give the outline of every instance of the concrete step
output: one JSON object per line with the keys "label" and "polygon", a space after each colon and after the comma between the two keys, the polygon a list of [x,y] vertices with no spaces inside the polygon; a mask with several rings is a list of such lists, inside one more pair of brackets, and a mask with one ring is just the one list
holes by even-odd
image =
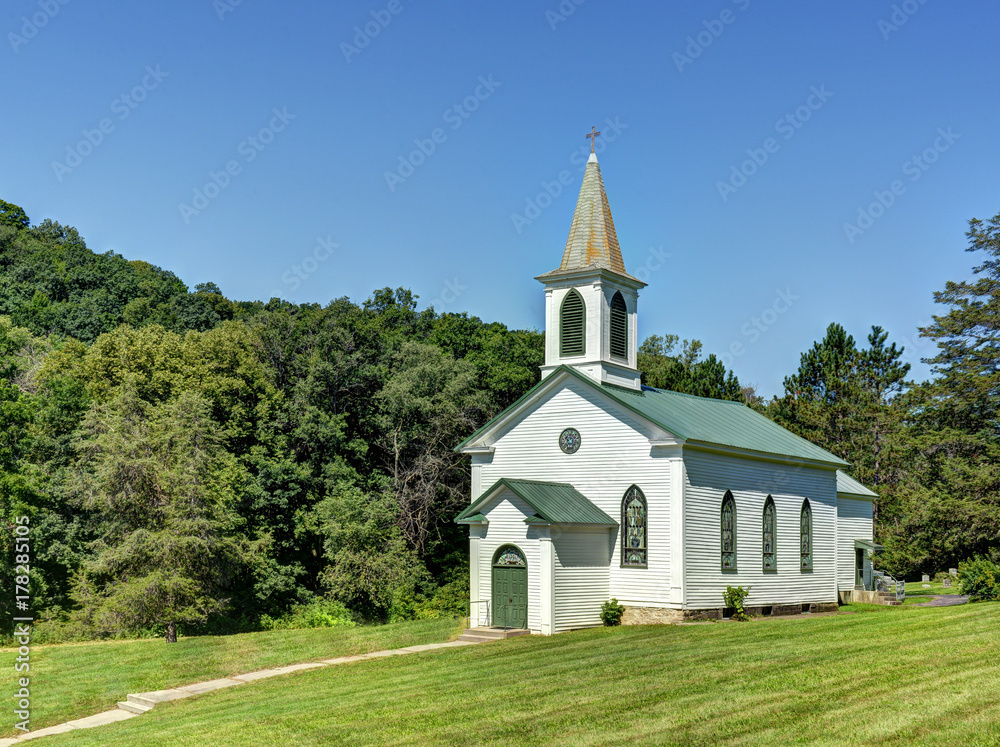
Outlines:
{"label": "concrete step", "polygon": [[118,708],[128,712],[140,715],[147,712],[152,709],[153,705],[144,705],[137,703],[127,701],[123,702],[118,702]]}
{"label": "concrete step", "polygon": [[495,627],[466,628],[464,633],[457,638],[463,640],[481,642],[517,637],[526,635],[530,635],[530,630],[522,629],[506,629]]}
{"label": "concrete step", "polygon": [[127,697],[127,702],[133,705],[144,708],[147,710],[152,709],[158,701],[152,698],[146,697],[144,695],[134,694],[129,694]]}

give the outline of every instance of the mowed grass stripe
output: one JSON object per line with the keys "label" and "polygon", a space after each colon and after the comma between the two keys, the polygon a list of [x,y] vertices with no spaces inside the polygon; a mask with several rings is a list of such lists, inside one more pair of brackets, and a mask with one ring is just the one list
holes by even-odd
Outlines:
{"label": "mowed grass stripe", "polygon": [[1000,604],[932,609],[882,609],[832,617],[699,626],[598,629],[334,666],[161,706],[138,719],[96,731],[56,737],[51,744],[82,745],[324,744],[393,745],[460,744],[558,744],[562,745],[649,744],[885,744],[1000,745]]}
{"label": "mowed grass stripe", "polygon": [[[31,651],[31,727],[35,730],[113,708],[129,694],[169,688],[267,668],[447,640],[459,632],[459,624],[453,620],[428,620],[380,626],[261,632],[229,636],[182,638],[177,644],[167,644],[160,639],[40,646]],[[0,650],[4,692],[16,693],[15,650]],[[15,736],[12,720],[6,720],[0,731],[3,736]]]}

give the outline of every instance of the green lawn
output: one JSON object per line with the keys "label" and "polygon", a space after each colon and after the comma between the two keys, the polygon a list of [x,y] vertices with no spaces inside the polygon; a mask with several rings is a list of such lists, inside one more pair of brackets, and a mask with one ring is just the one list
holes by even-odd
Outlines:
{"label": "green lawn", "polygon": [[701,625],[594,629],[545,638],[533,637],[311,670],[158,706],[153,712],[120,724],[51,738],[45,744],[135,747],[146,745],[394,745],[465,744],[509,745],[716,744],[781,746],[787,744],[874,745],[1000,745],[1000,603],[987,603],[946,608],[856,608],[856,614]]}
{"label": "green lawn", "polygon": [[[161,689],[278,666],[446,640],[460,632],[460,624],[453,620],[431,620],[380,626],[261,632],[219,637],[190,637],[169,645],[160,639],[41,646],[31,649],[32,730],[111,709],[128,694]],[[15,691],[14,651],[4,648],[0,653],[3,692],[12,698]],[[0,736],[14,736],[12,717],[4,717]]]}

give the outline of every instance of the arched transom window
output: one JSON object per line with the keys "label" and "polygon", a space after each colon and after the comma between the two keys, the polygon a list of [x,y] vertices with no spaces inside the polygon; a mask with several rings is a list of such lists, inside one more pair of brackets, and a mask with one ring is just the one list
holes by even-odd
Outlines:
{"label": "arched transom window", "polygon": [[638,487],[633,485],[626,492],[622,501],[622,519],[621,524],[622,530],[621,565],[633,567],[647,567],[647,525],[648,521],[646,500],[642,492]]}
{"label": "arched transom window", "polygon": [[501,548],[497,553],[494,563],[495,566],[505,566],[526,567],[526,561],[522,552],[516,546],[508,545]]}
{"label": "arched transom window", "polygon": [[585,354],[585,305],[582,297],[576,289],[571,289],[564,299],[561,307],[560,318],[560,353],[561,357],[581,356]]}
{"label": "arched transom window", "polygon": [[776,539],[776,528],[775,505],[772,497],[768,495],[765,502],[763,513],[762,540],[762,567],[764,571],[772,571],[776,570],[776,553],[775,549]]}
{"label": "arched transom window", "polygon": [[804,499],[800,516],[800,566],[801,570],[812,570],[812,560],[813,556],[812,551],[812,528],[811,507],[808,499]]}
{"label": "arched transom window", "polygon": [[721,513],[721,566],[723,570],[736,570],[736,515],[735,502],[730,491],[726,491],[722,504]]}
{"label": "arched transom window", "polygon": [[624,359],[628,359],[628,311],[623,297],[620,292],[616,292],[612,298],[610,310],[610,352],[612,356]]}

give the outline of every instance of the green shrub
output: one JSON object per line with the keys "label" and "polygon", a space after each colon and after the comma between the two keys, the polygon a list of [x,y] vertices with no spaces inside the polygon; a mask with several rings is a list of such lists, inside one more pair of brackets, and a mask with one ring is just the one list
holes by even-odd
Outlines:
{"label": "green shrub", "polygon": [[620,624],[625,608],[625,607],[619,604],[617,598],[614,598],[602,604],[600,616],[605,626],[615,626]]}
{"label": "green shrub", "polygon": [[734,587],[728,585],[723,595],[724,603],[725,607],[733,609],[732,619],[739,621],[749,621],[750,617],[746,613],[744,607],[744,601],[749,595],[751,587],[745,588],[741,586]]}
{"label": "green shrub", "polygon": [[357,624],[351,612],[341,602],[318,597],[307,604],[294,606],[289,612],[279,618],[273,618],[267,615],[263,615],[260,620],[260,627],[265,630],[279,630],[333,627],[352,627]]}
{"label": "green shrub", "polygon": [[1000,600],[1000,568],[994,563],[984,558],[977,558],[959,564],[958,571],[959,589],[961,594],[969,595],[971,602],[996,600]]}

